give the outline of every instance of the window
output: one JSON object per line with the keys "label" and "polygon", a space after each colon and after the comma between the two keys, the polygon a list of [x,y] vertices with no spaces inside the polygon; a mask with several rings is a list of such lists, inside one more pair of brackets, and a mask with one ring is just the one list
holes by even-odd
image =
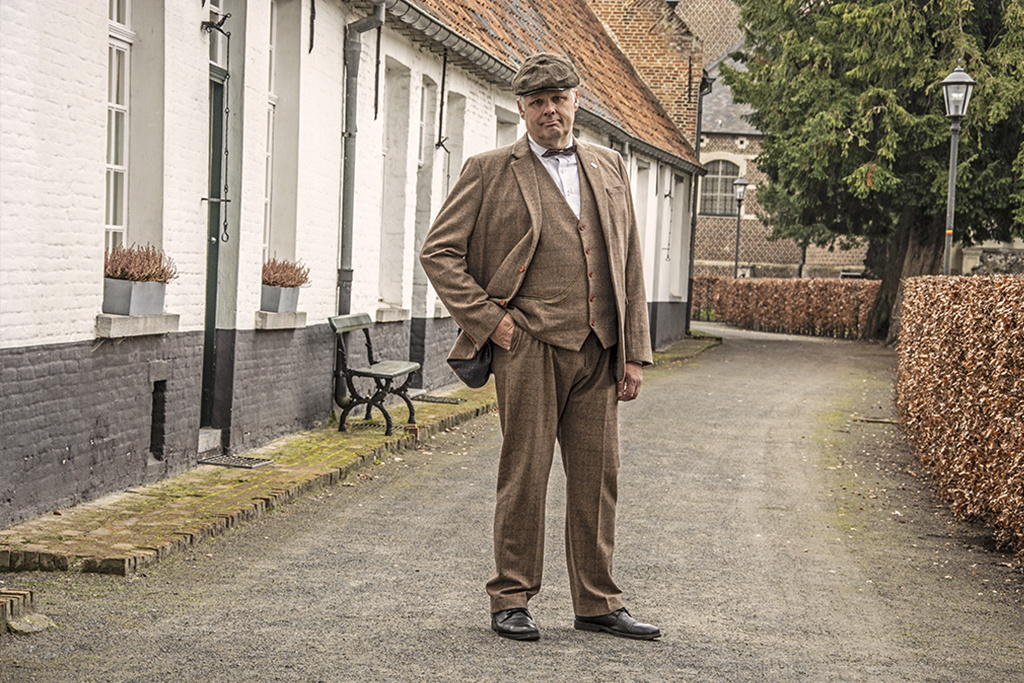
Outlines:
{"label": "window", "polygon": [[712,215],[737,215],[737,208],[733,187],[733,183],[739,176],[739,167],[735,164],[728,161],[720,160],[706,163],[707,173],[701,182],[701,213]]}
{"label": "window", "polygon": [[[209,59],[210,63],[220,67],[227,68],[228,38],[224,34],[217,30],[211,30],[209,34],[210,35],[209,48]],[[223,9],[224,0],[208,0],[210,15],[210,20],[214,22],[219,22],[225,13]],[[110,0],[114,2],[117,0]]]}
{"label": "window", "polygon": [[271,252],[271,241],[274,152],[274,137],[276,110],[278,99],[276,92],[278,3],[274,0],[270,6],[270,29],[268,50],[269,54],[268,75],[268,99],[265,162],[264,203],[263,248],[263,262],[267,261],[275,255]]}
{"label": "window", "polygon": [[432,123],[432,116],[431,112],[434,96],[434,88],[429,85],[425,79],[421,90],[418,135],[418,155],[417,160],[418,166],[422,167],[425,161],[428,146],[432,144],[428,131]]}
{"label": "window", "polygon": [[416,134],[412,129],[416,122],[412,115],[413,110],[411,69],[390,58],[385,61],[383,96],[383,184],[381,214],[381,225],[379,247],[379,296],[380,308],[401,309],[404,299],[405,264],[412,260],[407,258],[406,229],[410,185],[408,177],[408,161],[415,152],[413,145]]}
{"label": "window", "polygon": [[127,228],[128,182],[129,82],[131,47],[134,36],[130,28],[130,0],[110,0],[108,7],[108,20],[109,24],[106,163],[105,215],[105,249],[110,250],[124,242]]}
{"label": "window", "polygon": [[447,153],[445,172],[445,197],[450,190],[454,178],[458,177],[463,164],[465,124],[466,97],[456,93],[449,93],[446,111],[446,135],[444,148]]}
{"label": "window", "polygon": [[495,107],[496,123],[496,146],[504,146],[514,143],[517,139],[519,116],[518,114],[499,107]]}

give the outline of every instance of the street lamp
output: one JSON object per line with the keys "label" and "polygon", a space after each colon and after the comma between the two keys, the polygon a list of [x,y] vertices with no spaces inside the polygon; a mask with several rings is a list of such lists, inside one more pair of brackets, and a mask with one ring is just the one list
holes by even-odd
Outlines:
{"label": "street lamp", "polygon": [[959,65],[942,83],[946,115],[951,121],[951,139],[948,195],[945,236],[944,275],[950,275],[950,264],[954,218],[955,188],[958,142],[961,118],[965,116],[975,82]]}
{"label": "street lamp", "polygon": [[738,278],[738,260],[740,233],[740,225],[742,209],[742,203],[744,199],[748,183],[744,178],[740,177],[734,181],[733,186],[735,197],[737,204],[737,215],[734,266],[734,278]]}

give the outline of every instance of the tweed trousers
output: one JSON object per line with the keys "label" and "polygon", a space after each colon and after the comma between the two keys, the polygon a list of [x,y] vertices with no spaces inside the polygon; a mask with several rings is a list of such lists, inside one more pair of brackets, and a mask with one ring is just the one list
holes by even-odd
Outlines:
{"label": "tweed trousers", "polygon": [[592,333],[578,352],[539,342],[517,326],[509,351],[495,346],[493,363],[503,440],[498,471],[494,531],[495,572],[486,585],[492,612],[528,605],[527,601],[540,591],[543,571],[546,495],[556,439],[560,447],[566,480],[566,555],[573,607],[577,616],[599,616],[623,607],[622,594],[612,577],[619,461],[617,400],[614,361],[617,348],[604,349]]}

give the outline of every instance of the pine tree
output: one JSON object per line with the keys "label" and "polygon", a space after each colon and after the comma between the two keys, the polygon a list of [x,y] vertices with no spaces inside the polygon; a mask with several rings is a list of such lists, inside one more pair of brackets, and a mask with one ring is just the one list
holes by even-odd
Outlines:
{"label": "pine tree", "polygon": [[752,121],[765,135],[759,165],[769,180],[757,193],[774,236],[792,238],[800,244],[834,245],[867,238],[881,257],[882,286],[869,323],[868,336],[886,336],[901,277],[941,272],[947,200],[950,126],[944,114],[941,82],[959,63],[977,82],[960,136],[956,191],[954,239],[967,244],[1024,234],[1024,0],[859,0],[853,3],[824,0],[738,0],[746,37],[744,47],[735,55],[745,68],[724,73],[736,99],[754,106]]}

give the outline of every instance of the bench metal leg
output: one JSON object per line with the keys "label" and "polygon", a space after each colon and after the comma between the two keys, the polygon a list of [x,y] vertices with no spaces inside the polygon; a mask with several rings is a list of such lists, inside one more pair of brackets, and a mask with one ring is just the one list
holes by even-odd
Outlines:
{"label": "bench metal leg", "polygon": [[382,380],[374,379],[376,387],[372,394],[362,395],[350,385],[350,395],[353,400],[344,408],[340,418],[338,431],[343,432],[347,431],[347,417],[356,407],[366,405],[365,420],[370,420],[372,415],[372,409],[377,408],[383,416],[385,421],[385,435],[390,437],[393,433],[393,420],[384,402],[388,394],[392,393],[390,380]]}
{"label": "bench metal leg", "polygon": [[402,398],[408,409],[409,416],[407,424],[412,425],[416,425],[415,416],[415,410],[414,405],[407,393],[413,377],[410,373],[406,378],[405,382],[397,389],[392,392]]}
{"label": "bench metal leg", "polygon": [[351,399],[348,405],[344,408],[340,418],[338,431],[343,432],[347,431],[346,421],[348,416],[356,407],[366,405],[365,420],[371,420],[372,408],[377,408],[383,416],[385,421],[385,435],[390,437],[393,433],[393,419],[386,407],[385,402],[388,395],[395,395],[401,398],[407,406],[409,415],[408,424],[415,425],[415,407],[407,393],[412,379],[412,374],[406,376],[405,382],[398,388],[393,388],[391,379],[383,379],[374,378],[375,388],[372,394],[363,395],[355,387],[353,383],[349,381],[349,394]]}

